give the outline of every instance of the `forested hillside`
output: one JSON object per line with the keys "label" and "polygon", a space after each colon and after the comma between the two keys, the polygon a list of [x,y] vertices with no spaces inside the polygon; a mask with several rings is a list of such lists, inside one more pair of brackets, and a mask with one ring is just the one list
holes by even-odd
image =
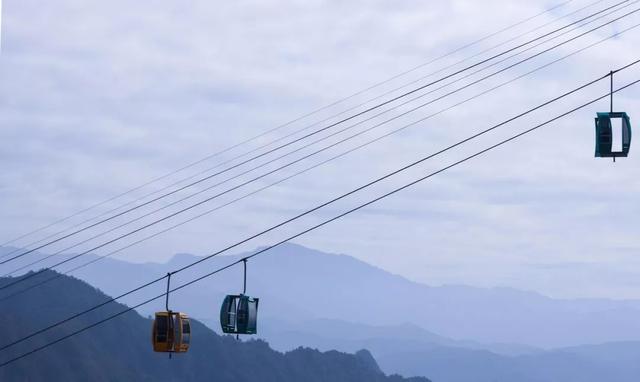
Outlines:
{"label": "forested hillside", "polygon": [[[150,338],[151,320],[132,311],[119,317],[0,369],[0,380],[7,381],[39,380],[80,381],[168,380],[183,381],[195,380],[236,381],[406,381],[399,376],[384,376],[369,353],[364,350],[352,355],[335,351],[324,352],[301,348],[286,353],[274,352],[265,341],[239,341],[229,336],[220,336],[195,320],[192,325],[192,346],[187,354],[174,355],[170,360],[166,354],[152,353]],[[0,330],[1,346],[11,342],[64,317],[110,298],[84,282],[65,276],[48,288],[39,288],[23,295],[22,299],[11,299],[11,309],[4,308],[0,313],[3,324]],[[24,352],[58,338],[65,334],[126,308],[120,304],[110,304],[104,308],[83,316],[72,324],[58,328],[0,353],[2,362]],[[425,382],[426,378],[414,378],[408,380]],[[0,286],[6,284],[9,279],[0,279]]]}

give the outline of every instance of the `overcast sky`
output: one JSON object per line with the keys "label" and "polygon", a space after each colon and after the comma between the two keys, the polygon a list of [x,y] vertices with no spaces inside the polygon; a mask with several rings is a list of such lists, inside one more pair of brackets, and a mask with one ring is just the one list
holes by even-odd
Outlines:
{"label": "overcast sky", "polygon": [[[230,1],[154,1],[6,0],[2,5],[2,49],[0,57],[0,240],[4,242],[322,107],[559,4],[564,1]],[[613,164],[610,160],[593,158],[595,112],[608,110],[608,100],[602,100],[529,135],[295,241],[320,250],[348,254],[411,279],[433,285],[510,286],[562,297],[640,298],[640,160],[633,144],[630,157]],[[179,251],[205,255],[221,248],[591,80],[639,58],[640,27],[606,41],[366,147],[116,255],[132,261],[163,261]],[[418,79],[407,91],[617,3],[613,1],[574,0],[538,17],[325,110],[78,217],[14,243],[24,245],[207,169],[310,125],[317,129],[340,119],[333,115]],[[103,254],[230,201],[414,121],[430,115],[640,23],[638,12],[337,146],[96,252]],[[608,81],[604,81],[479,139],[273,233],[239,247],[238,251],[272,243],[514,134],[608,92]],[[612,14],[559,37],[499,63],[443,88],[333,137],[73,249],[81,251],[224,190],[437,97],[640,7],[629,1]],[[137,217],[304,145],[310,138],[133,213]],[[615,108],[637,114],[640,85],[615,96]],[[121,219],[48,248],[51,253],[126,221]],[[640,78],[639,65],[615,76],[618,85]],[[363,120],[364,116],[314,136],[314,141]],[[475,54],[461,65],[441,70]]]}

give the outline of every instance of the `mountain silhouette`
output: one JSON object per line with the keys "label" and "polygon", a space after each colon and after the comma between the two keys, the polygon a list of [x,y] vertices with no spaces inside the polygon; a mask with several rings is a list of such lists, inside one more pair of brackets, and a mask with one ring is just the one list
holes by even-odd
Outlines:
{"label": "mountain silhouette", "polygon": [[[138,381],[194,381],[198,380],[233,381],[355,381],[428,382],[426,378],[405,379],[397,375],[386,376],[381,372],[371,354],[365,350],[350,354],[333,351],[326,352],[300,347],[285,354],[272,350],[266,342],[259,340],[236,341],[235,337],[218,335],[196,320],[192,320],[192,344],[188,353],[176,355],[170,360],[166,354],[152,352],[150,340],[151,320],[131,311],[92,329],[79,334],[32,355],[0,368],[0,380],[7,381],[68,381],[72,380],[111,381],[133,380]],[[57,280],[54,287],[40,288],[5,307],[0,314],[3,324],[0,330],[1,346],[11,342],[72,314],[107,300],[109,297],[84,282],[64,275]],[[0,352],[0,363],[108,316],[127,308],[121,304],[110,304],[70,323]],[[14,279],[0,279],[0,287]],[[54,273],[48,270],[49,277]]]}
{"label": "mountain silhouette", "polygon": [[[640,340],[640,300],[580,299],[552,299],[536,293],[504,288],[479,288],[464,286],[427,286],[390,273],[349,256],[330,254],[293,244],[286,244],[252,259],[248,265],[248,293],[261,298],[261,316],[266,320],[301,322],[306,320],[329,319],[376,326],[393,326],[408,323],[450,339],[491,344],[519,344],[537,348],[551,348],[575,346],[584,344]],[[177,268],[202,257],[181,253],[166,263],[135,264],[113,259],[107,259],[78,271],[73,274],[113,296]],[[205,322],[217,319],[217,311],[224,295],[242,291],[242,266],[236,266],[181,292],[175,304]],[[193,279],[212,269],[232,263],[248,253],[216,257],[174,276],[175,283]],[[151,297],[163,291],[164,285],[156,285],[141,295]],[[142,314],[149,314],[163,305],[159,303],[141,309]],[[68,267],[90,260],[90,256],[64,265]]]}
{"label": "mountain silhouette", "polygon": [[[351,353],[367,348],[385,373],[397,373],[407,376],[426,376],[434,380],[469,382],[508,380],[541,382],[563,380],[600,381],[632,381],[638,374],[640,347],[640,302],[631,300],[627,301],[592,299],[561,300],[549,298],[536,293],[504,288],[485,289],[462,286],[433,287],[413,282],[345,255],[334,255],[292,244],[288,244],[255,258],[248,263],[248,294],[260,297],[260,321],[257,337],[266,340],[273,349],[283,352],[295,350],[301,345],[324,351],[336,350]],[[190,254],[178,254],[167,263],[136,264],[110,259],[84,269],[76,275],[112,295],[117,295],[140,284],[201,258]],[[242,266],[237,266],[171,296],[173,309],[185,311],[214,330],[218,330],[218,309],[224,295],[242,291]],[[238,260],[241,255],[225,255],[204,262],[196,269],[175,275],[172,280],[176,285],[216,268]],[[165,285],[161,283],[123,302],[132,303],[163,293]],[[159,301],[139,310],[144,316],[162,309],[164,302]],[[56,281],[46,284],[55,287]]]}

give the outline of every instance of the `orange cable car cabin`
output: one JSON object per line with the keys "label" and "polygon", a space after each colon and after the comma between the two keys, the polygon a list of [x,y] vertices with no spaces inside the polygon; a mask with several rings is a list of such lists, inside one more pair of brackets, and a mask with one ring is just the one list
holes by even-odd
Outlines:
{"label": "orange cable car cabin", "polygon": [[188,351],[190,343],[191,331],[189,317],[185,314],[180,312],[166,311],[156,312],[152,330],[152,336],[153,350],[156,352],[183,353]]}

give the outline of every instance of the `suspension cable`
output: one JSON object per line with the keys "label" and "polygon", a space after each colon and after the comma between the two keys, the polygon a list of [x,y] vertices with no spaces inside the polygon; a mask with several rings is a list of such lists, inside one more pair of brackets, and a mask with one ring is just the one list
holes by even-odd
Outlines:
{"label": "suspension cable", "polygon": [[[404,171],[448,150],[461,145],[498,128],[581,90],[608,77],[608,73],[592,81],[513,117],[464,139],[435,153],[431,154],[364,185],[350,191],[261,232],[227,247],[171,272],[175,274],[199,264],[264,234],[272,231],[294,220],[298,219],[337,201],[342,199]],[[453,164],[443,168],[375,199],[296,234],[271,246],[257,252],[246,258],[248,259],[298,237],[367,206],[420,182],[491,150],[574,112],[592,104],[603,98],[609,97],[610,93],[608,91],[606,95],[596,98],[578,107],[492,146]],[[3,346],[0,350],[3,350],[56,327],[117,300],[149,286],[168,277],[163,276],[86,310],[49,326],[11,343]],[[171,292],[185,287],[239,263],[238,261],[174,289]],[[155,300],[164,296],[162,294],[118,314],[119,315]],[[616,93],[637,84],[640,80],[636,80],[614,91]],[[636,61],[616,70],[618,72],[637,64],[640,60]],[[5,362],[1,367],[22,357]],[[47,347],[60,341],[56,341],[43,347]],[[95,325],[106,321],[104,319]],[[30,352],[22,356],[34,353]],[[63,337],[61,340],[69,337]]]}
{"label": "suspension cable", "polygon": [[104,219],[45,243],[12,257],[7,260],[1,261],[0,264],[4,264],[11,261],[77,234],[133,211],[159,200],[200,183],[259,158],[319,133],[332,127],[350,120],[386,105],[447,79],[520,48],[576,24],[628,2],[630,0],[625,0],[555,30],[542,35],[481,61],[434,81],[424,85],[386,101],[334,123],[284,144],[232,166],[167,193]]}
{"label": "suspension cable", "polygon": [[[311,156],[335,146],[349,139],[353,138],[434,102],[435,100],[419,106],[349,137],[325,147],[285,165],[275,169],[225,191],[150,223],[144,226],[115,238],[57,263],[51,266],[32,273],[0,288],[2,290],[22,282],[43,272],[74,260],[114,242],[122,239],[177,215],[187,211],[234,190],[301,161]],[[448,93],[437,99],[441,99],[524,62],[594,31],[640,10],[637,9],[608,22],[527,58],[482,78],[454,91]],[[498,88],[550,65],[603,42],[638,26],[638,24],[587,46],[524,74],[463,101],[453,106],[460,105]],[[10,273],[13,273],[58,254],[103,235],[104,233],[88,239],[80,243],[47,256]],[[391,132],[397,132],[426,119],[424,118]],[[132,222],[127,222],[106,232],[108,233]],[[432,117],[450,109],[450,107],[442,111],[432,114],[426,118]],[[165,208],[164,207],[134,220],[135,221]],[[190,198],[187,197],[171,204]],[[391,134],[386,134],[385,137]]]}
{"label": "suspension cable", "polygon": [[[69,338],[106,322],[163,297],[168,293],[175,292],[232,267],[233,266],[247,260],[266,252],[273,248],[321,227],[368,206],[439,174],[517,139],[557,120],[573,113],[598,101],[607,98],[611,94],[607,93],[542,123],[535,126],[501,141],[484,149],[413,181],[364,203],[291,236],[286,239],[243,258],[183,284],[167,292],[146,300],[138,304],[111,315],[101,320],[77,330],[8,360],[0,364],[0,367],[4,367],[18,360],[45,349]],[[640,82],[640,80],[636,80],[618,89],[613,93],[616,93]]]}
{"label": "suspension cable", "polygon": [[[234,149],[254,141],[267,135],[327,109],[356,97],[368,91],[390,82],[409,73],[453,55],[463,50],[478,44],[508,30],[515,28],[545,14],[565,6],[574,0],[567,0],[508,26],[491,33],[410,69],[395,75],[387,79],[372,85],[364,89],[307,113],[301,116],[266,131],[202,158],[170,172],[150,180],[142,184],[69,215],[39,228],[8,240],[0,244],[0,247],[6,246],[24,238],[43,231],[46,229],[61,223],[141,189],[204,162],[226,153]],[[600,0],[583,7],[572,13],[576,13],[582,10],[590,7],[605,0]],[[1,259],[9,255],[5,254],[0,257]]]}

